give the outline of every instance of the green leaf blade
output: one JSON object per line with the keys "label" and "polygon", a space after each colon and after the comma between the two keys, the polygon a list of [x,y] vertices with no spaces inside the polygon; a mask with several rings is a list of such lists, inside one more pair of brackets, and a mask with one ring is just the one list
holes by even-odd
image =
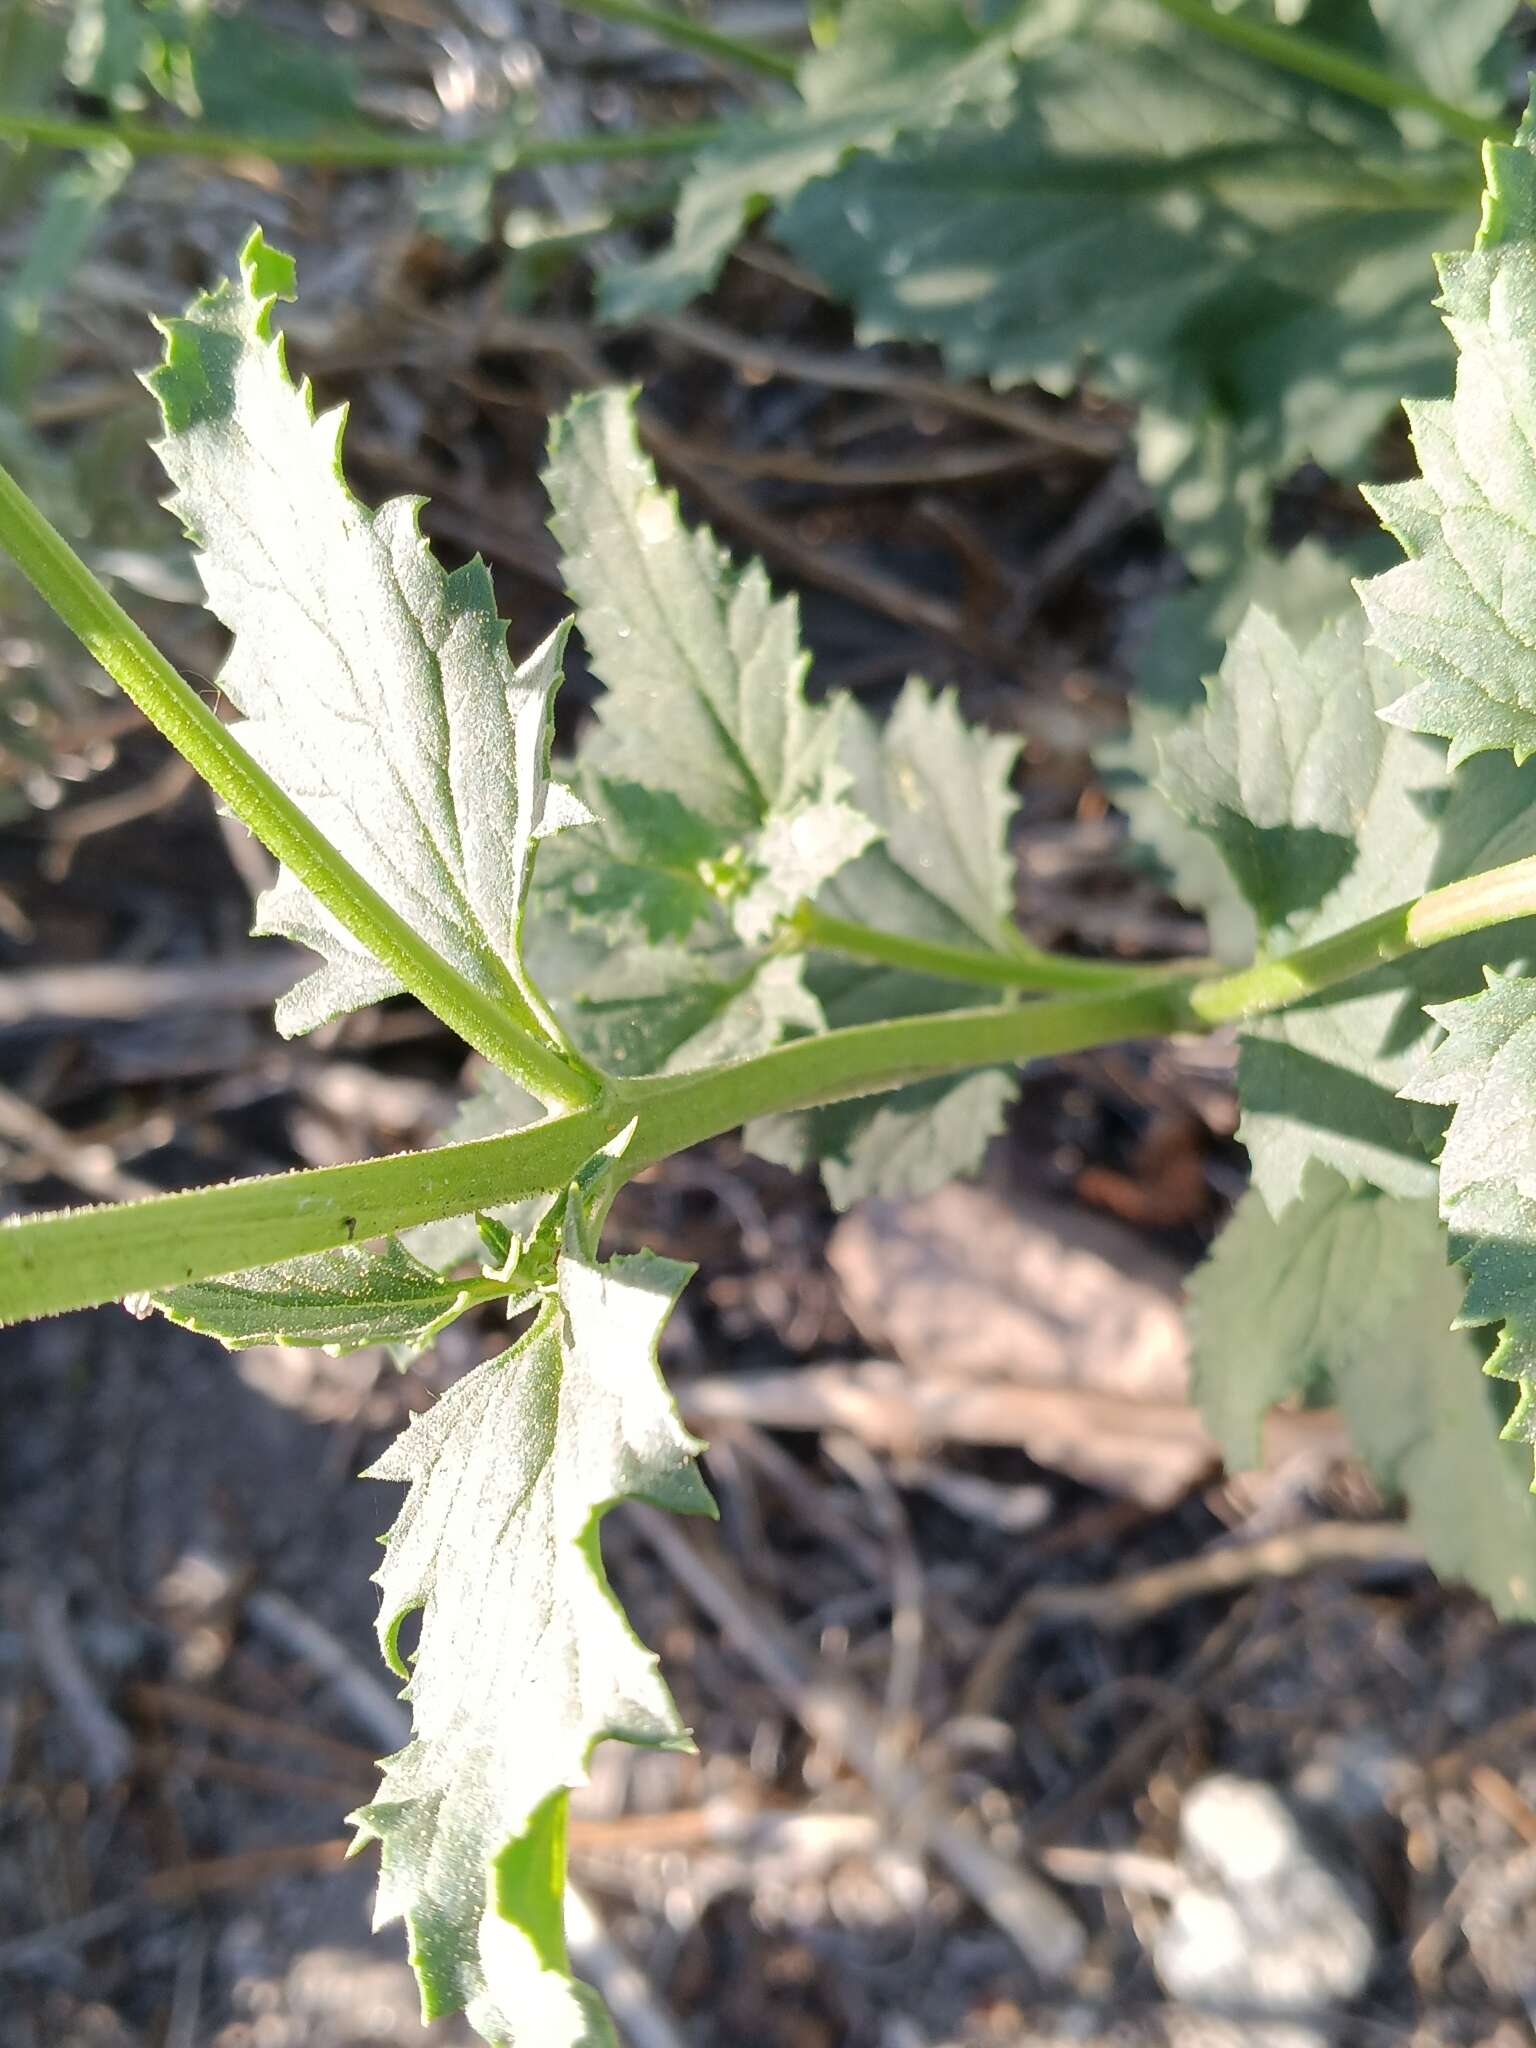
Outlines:
{"label": "green leaf blade", "polygon": [[845,0],[831,47],[808,55],[798,70],[799,101],[763,121],[743,123],[700,155],[681,193],[672,240],[666,248],[641,262],[614,266],[601,279],[601,306],[606,318],[623,322],[677,312],[712,285],[730,249],[764,206],[789,199],[810,181],[833,171],[853,150],[885,147],[906,129],[932,123],[958,108],[977,110],[1007,93],[1009,32],[984,34],[957,0]]}
{"label": "green leaf blade", "polygon": [[1404,1497],[1410,1521],[1437,1573],[1473,1584],[1505,1619],[1536,1615],[1536,1509],[1519,1451],[1498,1441],[1499,1420],[1475,1345],[1457,1331],[1462,1294],[1432,1202],[1373,1195],[1314,1165],[1299,1200],[1277,1220],[1254,1192],[1247,1195],[1191,1287],[1194,1392],[1202,1413],[1235,1468],[1257,1463],[1262,1416],[1278,1399],[1330,1397],[1343,1409],[1356,1445],[1383,1491]]}
{"label": "green leaf blade", "polygon": [[[1358,475],[1381,422],[1406,394],[1433,396],[1445,387],[1450,356],[1423,293],[1433,251],[1470,232],[1476,203],[1463,150],[1213,39],[1137,0],[1025,12],[1029,39],[995,49],[994,72],[1012,77],[1012,96],[998,105],[916,108],[912,117],[781,201],[776,228],[796,258],[857,310],[864,339],[922,340],[940,346],[953,373],[1068,391],[1081,375],[1144,408],[1137,432],[1142,470],[1178,543],[1202,576],[1230,568],[1261,530],[1273,481],[1307,459]],[[1470,29],[1441,48],[1406,36],[1380,41],[1375,56],[1390,72],[1465,65],[1477,37]],[[1350,46],[1362,9],[1343,5],[1314,9],[1308,32]],[[1494,34],[1481,14],[1476,25],[1485,47]]]}
{"label": "green leaf blade", "polygon": [[577,398],[552,425],[546,481],[566,584],[576,603],[578,627],[606,693],[596,708],[601,744],[585,752],[605,772],[673,795],[702,821],[744,832],[817,787],[837,746],[834,722],[804,698],[807,657],[801,652],[796,602],[774,598],[760,563],[738,570],[707,531],[687,529],[673,493],[663,489],[639,444],[631,396],[611,389]]}
{"label": "green leaf blade", "polygon": [[[522,970],[518,932],[536,844],[542,832],[574,819],[547,785],[548,721],[564,643],[563,627],[517,669],[511,665],[486,570],[478,561],[445,575],[417,529],[418,502],[399,499],[371,512],[351,495],[340,468],[342,413],[315,418],[309,388],[292,384],[271,320],[276,299],[293,295],[293,263],[256,234],[244,250],[240,278],[217,286],[166,327],[165,361],[149,378],[166,426],[158,451],[176,489],[172,506],[195,541],[210,605],[234,636],[219,686],[243,714],[240,741],[329,841],[455,974],[522,1024],[539,1024],[538,1000]],[[258,930],[291,934],[327,960],[280,1008],[285,1029],[300,1030],[402,986],[292,876],[284,876],[259,908]]]}
{"label": "green leaf blade", "polygon": [[[1536,851],[1536,776],[1505,759],[1483,758],[1450,773],[1441,747],[1379,719],[1401,683],[1391,659],[1366,644],[1361,617],[1352,613],[1300,648],[1276,625],[1249,617],[1210,686],[1210,708],[1163,741],[1162,795],[1215,846],[1275,949],[1320,941],[1435,887]],[[1482,961],[1522,959],[1533,943],[1530,926],[1522,920],[1480,937],[1440,946],[1241,1027],[1239,1060],[1240,1133],[1252,1156],[1255,1184],[1276,1214],[1299,1199],[1310,1161],[1405,1198],[1432,1192],[1435,1129],[1399,1095],[1423,1055],[1431,1028],[1422,1008],[1476,985]],[[1327,857],[1296,863],[1298,847],[1322,848]]]}
{"label": "green leaf blade", "polygon": [[380,1638],[387,1660],[404,1675],[397,1644],[404,1620],[421,1610],[420,1643],[410,1668],[413,1742],[385,1763],[379,1798],[355,1816],[362,1840],[379,1839],[383,1852],[378,1919],[405,1918],[428,2018],[462,2008],[497,2048],[587,2048],[603,2039],[590,1995],[571,1984],[557,1922],[565,1794],[584,1781],[589,1750],[602,1738],[673,1747],[688,1741],[652,1656],[636,1640],[607,1583],[598,1542],[601,1517],[621,1499],[640,1499],[684,1513],[714,1512],[693,1461],[699,1447],[682,1428],[656,1367],[656,1341],[688,1270],[647,1253],[599,1264],[585,1246],[574,1199],[568,1209],[555,1293],[514,1348],[463,1379],[371,1469],[410,1488],[380,1566]]}
{"label": "green leaf blade", "polygon": [[1488,185],[1483,232],[1474,251],[1440,258],[1441,306],[1458,353],[1453,397],[1407,408],[1420,476],[1367,495],[1408,559],[1360,587],[1374,639],[1418,678],[1387,713],[1400,725],[1448,739],[1453,764],[1483,751],[1506,750],[1520,763],[1536,752],[1536,617],[1529,595],[1536,563],[1531,527],[1536,498],[1536,132],[1528,115],[1515,144],[1487,144]]}
{"label": "green leaf blade", "polygon": [[392,1237],[376,1252],[363,1247],[348,1247],[129,1299],[127,1306],[137,1315],[157,1310],[178,1325],[216,1338],[231,1350],[258,1345],[314,1346],[337,1356],[375,1343],[398,1346],[411,1353],[424,1349],[447,1324],[476,1302],[506,1291],[493,1283],[448,1279],[421,1262]]}
{"label": "green leaf blade", "polygon": [[[842,757],[857,807],[878,827],[879,839],[829,881],[816,900],[827,912],[851,922],[939,943],[1006,952],[1013,929],[1014,866],[1009,842],[1015,803],[1011,783],[1019,743],[966,725],[953,692],[935,693],[915,678],[904,689],[883,726],[851,706],[844,727]],[[976,1172],[1018,1089],[1013,1073],[989,1072],[922,1083],[885,1096],[752,1124],[747,1141],[765,1156],[794,1167],[818,1163],[833,1203],[842,1210],[871,1195],[895,1199],[931,1191],[948,1179]],[[987,993],[890,967],[812,954],[808,977],[830,1025],[842,1026],[989,1000]]]}

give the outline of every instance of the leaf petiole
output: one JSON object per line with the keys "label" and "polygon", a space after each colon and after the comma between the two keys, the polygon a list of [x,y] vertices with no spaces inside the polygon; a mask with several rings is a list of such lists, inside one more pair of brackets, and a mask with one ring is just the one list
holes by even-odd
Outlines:
{"label": "leaf petiole", "polygon": [[830,915],[810,903],[801,903],[784,925],[784,941],[797,950],[817,948],[945,979],[1029,991],[1110,990],[1136,988],[1161,975],[1190,976],[1199,963],[1146,964],[1099,961],[1050,952],[1020,938],[1012,939],[1007,951],[927,941],[877,929]]}
{"label": "leaf petiole", "polygon": [[1213,1025],[1267,1013],[1414,952],[1536,913],[1536,857],[1530,857],[1446,885],[1288,955],[1260,961],[1227,976],[1201,982],[1189,992],[1190,1009],[1204,1024]]}

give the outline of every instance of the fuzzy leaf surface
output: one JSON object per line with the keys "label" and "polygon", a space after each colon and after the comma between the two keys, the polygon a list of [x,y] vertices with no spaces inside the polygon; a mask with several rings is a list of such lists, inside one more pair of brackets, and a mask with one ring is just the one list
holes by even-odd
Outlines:
{"label": "fuzzy leaf surface", "polygon": [[1474,251],[1440,258],[1441,304],[1458,356],[1455,390],[1451,399],[1406,407],[1420,476],[1367,494],[1409,559],[1361,587],[1375,639],[1418,679],[1388,712],[1399,724],[1448,739],[1453,762],[1485,750],[1507,749],[1520,762],[1536,751],[1536,649],[1532,590],[1536,583],[1536,145],[1536,123],[1528,112],[1515,144],[1489,144],[1484,226]]}
{"label": "fuzzy leaf surface", "polygon": [[571,1980],[561,1924],[566,1795],[585,1780],[590,1749],[604,1738],[675,1748],[689,1743],[653,1657],[637,1640],[614,1599],[601,1562],[600,1521],[613,1504],[635,1498],[686,1513],[714,1512],[693,1461],[699,1446],[684,1432],[656,1367],[656,1342],[688,1270],[646,1252],[600,1264],[587,1248],[573,1195],[553,1293],[522,1340],[460,1381],[379,1460],[370,1474],[410,1488],[380,1566],[380,1639],[387,1661],[406,1677],[396,1644],[405,1619],[419,1609],[422,1627],[407,1686],[414,1724],[411,1745],[385,1761],[379,1797],[356,1816],[360,1840],[382,1843],[378,1920],[404,1918],[427,2020],[461,2008],[494,2048],[603,2048],[613,2039],[595,1994]]}
{"label": "fuzzy leaf surface", "polygon": [[[1008,950],[1014,878],[1008,844],[1016,743],[967,727],[953,698],[909,682],[883,726],[846,698],[809,703],[794,602],[774,599],[760,564],[737,569],[706,530],[688,531],[637,444],[632,408],[621,393],[578,399],[553,430],[548,482],[580,632],[605,689],[569,777],[597,825],[542,852],[528,941],[537,978],[581,1053],[617,1074],[675,1071],[766,1049],[780,1039],[822,1028],[992,1000],[993,991],[815,953],[805,960],[772,953],[775,928],[805,898],[861,926],[940,943]],[[952,1079],[834,1110],[753,1125],[751,1140],[776,1159],[825,1163],[840,1204],[870,1192],[899,1192],[973,1170],[1014,1091],[1011,1077]]]}
{"label": "fuzzy leaf surface", "polygon": [[570,776],[595,826],[545,850],[529,938],[539,980],[580,1050],[620,1074],[675,1070],[765,1049],[789,1032],[819,1029],[823,1019],[796,962],[763,954],[780,920],[870,846],[879,829],[850,797],[851,774],[839,756],[849,707],[810,704],[795,601],[774,598],[761,564],[737,568],[706,529],[689,530],[639,445],[631,400],[611,390],[578,399],[554,425],[546,481],[582,640],[605,689]]}
{"label": "fuzzy leaf surface", "polygon": [[131,1299],[127,1305],[137,1314],[158,1310],[177,1325],[215,1337],[232,1350],[257,1345],[315,1346],[337,1356],[375,1343],[398,1346],[411,1353],[423,1350],[444,1327],[476,1302],[507,1291],[485,1282],[447,1279],[414,1257],[394,1238],[377,1251],[351,1246]]}
{"label": "fuzzy leaf surface", "polygon": [[607,688],[596,706],[597,733],[583,750],[583,762],[654,792],[667,792],[704,824],[750,835],[807,799],[823,796],[837,754],[839,720],[805,699],[806,670],[794,599],[774,597],[760,562],[738,570],[707,529],[690,530],[639,446],[633,404],[627,393],[609,389],[577,398],[553,424],[545,480],[565,579],[592,667]]}
{"label": "fuzzy leaf surface", "polygon": [[1234,1468],[1258,1462],[1261,1420],[1270,1406],[1288,1397],[1334,1399],[1345,1414],[1355,1444],[1383,1491],[1403,1497],[1411,1524],[1437,1573],[1469,1582],[1507,1619],[1536,1615],[1536,1510],[1521,1455],[1498,1440],[1499,1408],[1481,1374],[1478,1348],[1456,1328],[1461,1290],[1432,1201],[1387,1197],[1352,1187],[1331,1171],[1311,1168],[1301,1198],[1277,1220],[1253,1191],[1246,1195],[1191,1287],[1194,1389],[1202,1413]]}
{"label": "fuzzy leaf surface", "polygon": [[[418,500],[397,499],[373,512],[354,499],[340,472],[342,413],[315,418],[309,388],[293,385],[271,323],[275,299],[293,296],[293,265],[255,235],[245,250],[239,281],[224,281],[166,326],[165,362],[149,379],[166,426],[158,452],[176,488],[172,505],[195,542],[209,605],[234,636],[219,686],[243,716],[240,739],[334,845],[441,956],[479,990],[497,1000],[537,1005],[522,970],[518,935],[536,841],[548,825],[571,819],[547,784],[549,704],[559,680],[564,628],[515,669],[482,562],[445,575],[417,529]],[[279,1027],[292,1034],[397,990],[398,982],[286,873],[259,905],[257,930],[296,938],[327,961],[278,1004]]]}

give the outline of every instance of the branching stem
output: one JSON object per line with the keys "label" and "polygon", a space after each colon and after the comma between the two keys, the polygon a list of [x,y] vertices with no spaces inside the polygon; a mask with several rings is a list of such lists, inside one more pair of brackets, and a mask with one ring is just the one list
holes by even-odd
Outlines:
{"label": "branching stem", "polygon": [[331,1247],[563,1186],[585,1160],[633,1121],[636,1127],[622,1161],[626,1174],[757,1117],[884,1092],[916,1080],[993,1065],[1020,1063],[1130,1038],[1200,1030],[1279,1009],[1421,949],[1536,912],[1535,857],[1439,889],[1299,951],[1222,977],[1168,973],[1097,993],[886,1021],[793,1041],[760,1055],[687,1074],[616,1085],[610,1099],[506,1136],[356,1164],[301,1172],[121,1205],[39,1216],[0,1226],[0,1323],[82,1307]]}
{"label": "branching stem", "polygon": [[796,1110],[885,1090],[938,1074],[1050,1055],[1130,1036],[1163,1034],[1189,1022],[1181,986],[1161,983],[1106,995],[916,1017],[854,1027],[788,1043],[754,1058],[615,1088],[612,1100],[505,1136],[340,1167],[304,1171],[116,1206],[67,1212],[0,1225],[0,1323],[88,1306],[355,1241],[564,1186],[586,1160],[633,1121],[637,1126],[622,1161],[627,1174],[771,1110]]}
{"label": "branching stem", "polygon": [[494,1000],[442,959],[327,840],[262,768],[153,644],[8,473],[0,467],[0,546],[103,668],[235,814],[333,915],[424,1004],[469,1044],[543,1100],[569,1109],[591,1102],[601,1090],[599,1079],[555,1051],[511,977]]}

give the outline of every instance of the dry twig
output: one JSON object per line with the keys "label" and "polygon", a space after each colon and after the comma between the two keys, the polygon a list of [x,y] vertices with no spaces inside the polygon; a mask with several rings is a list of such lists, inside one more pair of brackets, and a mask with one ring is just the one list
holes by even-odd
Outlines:
{"label": "dry twig", "polygon": [[1334,1521],[1282,1532],[1255,1542],[1217,1545],[1190,1558],[1097,1586],[1038,1586],[1026,1592],[999,1625],[965,1689],[963,1712],[983,1716],[991,1711],[1011,1665],[1036,1630],[1054,1622],[1083,1622],[1109,1632],[1128,1629],[1187,1601],[1220,1592],[1240,1590],[1262,1580],[1295,1578],[1317,1569],[1344,1567],[1369,1571],[1387,1567],[1422,1567],[1423,1545],[1402,1524]]}
{"label": "dry twig", "polygon": [[931,1780],[912,1765],[892,1761],[885,1753],[879,1717],[851,1687],[824,1679],[790,1632],[757,1604],[743,1584],[721,1562],[708,1560],[673,1520],[654,1510],[628,1508],[626,1516],[735,1647],[787,1703],[808,1731],[846,1756],[864,1778],[899,1832],[913,1845],[930,1853],[1011,1939],[1042,1978],[1058,1982],[1070,1975],[1084,1951],[1085,1933],[1072,1911],[1032,1871],[999,1855],[969,1827]]}

